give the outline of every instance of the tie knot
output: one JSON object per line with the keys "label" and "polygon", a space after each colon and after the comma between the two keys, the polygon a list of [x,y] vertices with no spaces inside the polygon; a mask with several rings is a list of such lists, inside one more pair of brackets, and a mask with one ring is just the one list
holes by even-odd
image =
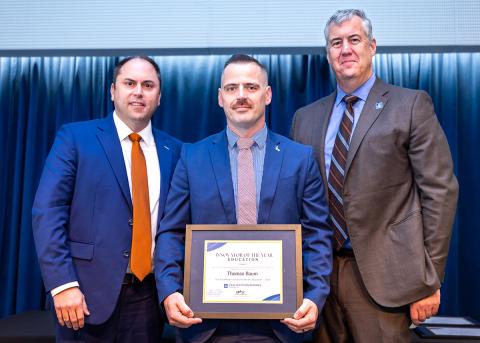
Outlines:
{"label": "tie knot", "polygon": [[254,144],[254,140],[251,138],[239,138],[237,142],[237,146],[239,150],[248,149],[250,149],[253,144]]}
{"label": "tie knot", "polygon": [[351,95],[345,95],[343,99],[347,105],[353,106],[359,98],[357,96]]}
{"label": "tie knot", "polygon": [[139,141],[143,138],[140,135],[134,132],[129,135],[129,139],[133,142],[141,142]]}

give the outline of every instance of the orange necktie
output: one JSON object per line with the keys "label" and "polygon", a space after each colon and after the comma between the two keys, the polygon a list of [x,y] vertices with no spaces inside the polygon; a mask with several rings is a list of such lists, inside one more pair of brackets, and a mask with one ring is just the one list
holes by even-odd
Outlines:
{"label": "orange necktie", "polygon": [[130,267],[132,272],[141,282],[151,271],[151,220],[149,199],[148,182],[146,163],[144,155],[140,145],[141,136],[136,133],[133,133],[128,136],[132,142],[131,161],[132,194],[133,210],[133,228]]}

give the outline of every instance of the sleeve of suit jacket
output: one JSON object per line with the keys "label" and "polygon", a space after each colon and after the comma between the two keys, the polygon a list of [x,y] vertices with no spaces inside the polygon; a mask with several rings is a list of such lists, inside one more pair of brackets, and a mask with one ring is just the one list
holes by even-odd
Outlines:
{"label": "sleeve of suit jacket", "polygon": [[168,195],[163,218],[162,218],[156,240],[156,246],[154,260],[156,282],[160,303],[169,295],[175,292],[182,292],[183,286],[183,268],[185,236],[185,226],[191,222],[190,216],[190,196],[189,183],[185,161],[185,151],[189,144],[183,144],[181,155],[176,167],[171,183],[171,187]]}
{"label": "sleeve of suit jacket", "polygon": [[458,184],[453,172],[453,164],[449,147],[443,131],[435,115],[431,98],[424,91],[418,92],[412,107],[412,127],[408,152],[415,182],[419,190],[421,205],[425,247],[435,267],[439,281],[443,279],[445,266],[458,195]]}
{"label": "sleeve of suit jacket", "polygon": [[73,143],[73,139],[68,130],[68,126],[63,126],[59,131],[46,161],[34,202],[32,211],[33,219],[32,226],[40,267],[47,291],[64,284],[77,280],[69,249],[67,245],[67,228],[70,212],[70,207],[75,182],[76,170],[76,155]]}
{"label": "sleeve of suit jacket", "polygon": [[313,154],[313,149],[309,147],[308,150],[307,174],[303,188],[301,216],[300,221],[302,225],[303,254],[303,262],[304,298],[307,298],[315,302],[320,312],[330,291],[329,282],[329,278],[332,268],[331,240],[332,232],[327,222],[328,216],[328,209],[325,197],[325,192],[317,164]]}

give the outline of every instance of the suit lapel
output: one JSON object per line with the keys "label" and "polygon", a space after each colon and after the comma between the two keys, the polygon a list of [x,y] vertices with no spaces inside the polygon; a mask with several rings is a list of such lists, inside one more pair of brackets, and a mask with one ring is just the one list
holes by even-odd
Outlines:
{"label": "suit lapel", "polygon": [[[345,168],[345,173],[346,177],[351,164],[360,145],[368,131],[385,107],[388,101],[387,92],[388,94],[388,89],[384,83],[381,80],[377,79],[368,96],[365,104],[361,113],[361,116],[354,131],[350,144],[348,155]],[[377,106],[377,104],[381,104],[381,106]]]}
{"label": "suit lapel", "polygon": [[280,143],[275,134],[269,131],[267,136],[265,157],[261,189],[257,223],[262,224],[267,223],[268,221],[275,193],[277,186],[281,168],[284,155],[284,148]]}
{"label": "suit lapel", "polygon": [[225,131],[223,131],[213,137],[209,150],[212,166],[218,189],[228,223],[232,224],[236,224],[236,218],[235,203],[232,180],[228,150],[228,146],[227,137]]}
{"label": "suit lapel", "polygon": [[103,148],[114,173],[123,195],[131,210],[132,209],[132,205],[126,169],[120,142],[113,120],[113,116],[111,115],[100,121],[97,132],[97,136]]}
{"label": "suit lapel", "polygon": [[173,158],[171,149],[174,149],[169,144],[168,140],[164,139],[159,131],[155,129],[152,129],[155,141],[155,144],[160,166],[161,184],[160,190],[159,201],[158,215],[159,221],[162,216],[164,209],[167,196],[172,175],[175,166],[172,163]]}
{"label": "suit lapel", "polygon": [[[320,137],[317,139],[312,140],[314,141],[318,141],[318,149],[316,149],[319,156],[317,156],[317,160],[320,161],[320,170],[323,182],[326,186],[327,182],[327,179],[325,163],[325,141],[327,130],[335,101],[337,93],[335,91],[327,97],[324,101],[320,103],[321,108],[319,109],[318,113],[323,114],[327,114],[320,117],[319,120],[314,122],[312,126],[314,130],[312,133],[312,137]],[[326,187],[327,192],[329,187]]]}

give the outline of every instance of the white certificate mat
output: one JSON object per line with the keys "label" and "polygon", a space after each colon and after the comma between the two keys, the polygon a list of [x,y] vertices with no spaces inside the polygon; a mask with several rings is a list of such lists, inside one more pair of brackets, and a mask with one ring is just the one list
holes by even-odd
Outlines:
{"label": "white certificate mat", "polygon": [[283,304],[282,259],[282,240],[205,240],[204,247],[204,266],[203,303],[260,303]]}

